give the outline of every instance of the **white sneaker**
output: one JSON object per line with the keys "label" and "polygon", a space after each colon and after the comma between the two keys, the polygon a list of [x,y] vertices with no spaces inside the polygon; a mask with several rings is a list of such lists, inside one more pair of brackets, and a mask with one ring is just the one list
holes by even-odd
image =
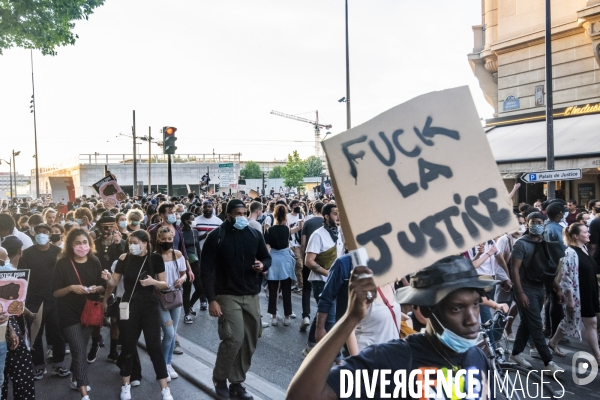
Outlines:
{"label": "white sneaker", "polygon": [[169,376],[173,379],[174,379],[178,378],[178,374],[173,368],[171,364],[169,364],[168,366],[167,364],[167,369]]}
{"label": "white sneaker", "polygon": [[534,358],[541,359],[541,358],[537,349],[533,348],[531,348],[529,354],[530,352],[530,357]]}
{"label": "white sneaker", "polygon": [[167,387],[161,390],[162,400],[173,400],[173,398],[171,395],[170,389]]}
{"label": "white sneaker", "polygon": [[291,323],[290,317],[285,317],[283,321],[283,326],[289,326]]}
{"label": "white sneaker", "polygon": [[300,331],[304,331],[309,327],[311,322],[309,317],[304,317],[300,326]]}
{"label": "white sneaker", "polygon": [[267,322],[261,320],[262,327],[265,328],[270,326],[271,325]]}
{"label": "white sneaker", "polygon": [[131,385],[129,384],[124,384],[121,389],[120,399],[123,400],[131,400],[131,392],[130,394],[131,389]]}
{"label": "white sneaker", "polygon": [[292,312],[289,316],[289,318],[295,319],[297,318],[296,314],[292,311]]}
{"label": "white sneaker", "polygon": [[271,321],[271,325],[274,326],[278,326],[278,321],[276,317],[274,318],[272,318]]}
{"label": "white sneaker", "polygon": [[87,395],[83,397],[82,396],[81,400],[90,400],[90,399],[89,395]]}
{"label": "white sneaker", "polygon": [[131,387],[136,387],[141,385],[141,381],[139,380],[134,380],[130,382]]}
{"label": "white sneaker", "polygon": [[[79,388],[76,381],[70,381],[70,388],[74,390],[79,390]],[[86,386],[86,388],[88,392],[92,390],[91,389],[90,386]]]}
{"label": "white sneaker", "polygon": [[521,354],[517,354],[519,355],[511,355],[509,359],[509,360],[514,362],[525,368],[531,368],[532,366],[528,361],[523,358]]}
{"label": "white sneaker", "polygon": [[554,362],[550,361],[546,367],[544,367],[543,373],[549,375],[555,375],[555,373],[561,374],[565,372],[565,371]]}

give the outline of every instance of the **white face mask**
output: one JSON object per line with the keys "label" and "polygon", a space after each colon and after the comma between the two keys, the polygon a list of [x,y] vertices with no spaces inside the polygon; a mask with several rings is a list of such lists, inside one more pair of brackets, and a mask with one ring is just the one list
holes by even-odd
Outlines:
{"label": "white face mask", "polygon": [[137,256],[137,255],[141,254],[142,249],[140,244],[130,244],[129,247],[129,252],[133,255]]}

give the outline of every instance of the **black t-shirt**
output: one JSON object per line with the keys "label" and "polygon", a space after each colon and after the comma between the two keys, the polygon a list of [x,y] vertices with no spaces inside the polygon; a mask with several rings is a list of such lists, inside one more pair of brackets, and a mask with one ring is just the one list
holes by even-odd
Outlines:
{"label": "black t-shirt", "polygon": [[115,268],[115,273],[121,274],[124,281],[124,287],[125,291],[122,297],[123,301],[130,301],[132,290],[134,299],[139,296],[149,295],[153,295],[155,290],[155,286],[143,286],[139,283],[139,279],[144,279],[149,275],[155,278],[158,273],[165,272],[165,265],[162,256],[156,253],[142,256],[127,255],[124,260],[119,260]]}
{"label": "black t-shirt", "polygon": [[595,260],[598,265],[600,265],[600,217],[593,219],[589,226],[590,240],[590,244],[594,244],[597,246],[595,252],[592,256]]}
{"label": "black t-shirt", "polygon": [[280,250],[289,247],[290,231],[289,227],[286,225],[276,225],[269,227],[265,236],[265,243],[275,250]]}
{"label": "black t-shirt", "polygon": [[536,241],[526,234],[515,242],[511,255],[511,260],[518,259],[523,261],[520,267],[519,272],[522,283],[537,286],[542,285],[541,280],[535,280],[527,273],[529,268],[533,268],[532,261],[536,246]]}
{"label": "black t-shirt", "polygon": [[304,222],[304,224],[301,233],[302,236],[306,236],[306,242],[308,245],[308,239],[309,241],[311,235],[318,229],[323,226],[324,217],[314,217]]}
{"label": "black t-shirt", "polygon": [[23,251],[19,264],[19,269],[26,269],[30,270],[30,274],[27,292],[26,305],[33,313],[37,311],[42,302],[55,304],[55,300],[53,294],[53,280],[55,267],[61,248],[51,244],[47,250],[43,251],[34,245]]}
{"label": "black t-shirt", "polygon": [[[477,382],[469,382],[468,375],[464,375],[460,389],[461,393],[467,393],[469,385],[474,385],[475,399],[487,398],[487,373],[490,369],[488,361],[483,352],[477,347],[470,348],[467,352],[450,356],[450,350],[446,351],[444,355],[452,364],[446,360],[433,348],[423,333],[409,335],[406,339],[397,339],[381,344],[372,345],[366,348],[360,354],[345,359],[345,365],[333,367],[326,382],[340,398],[341,389],[348,391],[349,387],[341,387],[343,381],[348,382],[347,378],[342,377],[340,371],[347,370],[352,371],[352,376],[356,376],[354,371],[361,369],[369,371],[369,378],[373,378],[373,370],[378,369],[380,373],[385,369],[389,369],[392,373],[387,375],[388,383],[385,392],[391,395],[395,389],[393,374],[398,370],[406,370],[405,380],[408,381],[411,371],[420,369],[421,371],[430,370],[436,371],[440,369],[444,372],[451,371],[453,366],[466,370],[477,370],[473,377]],[[368,397],[364,384],[365,380],[360,378],[361,386],[359,397],[353,390],[349,398],[372,399],[379,399],[381,394],[380,384],[381,380],[378,375],[377,380],[373,380],[375,387],[372,397]],[[434,386],[429,389],[431,394],[435,393],[437,372],[431,375]],[[424,385],[424,375],[422,372],[415,380],[420,380]],[[407,397],[409,392],[407,385]],[[442,393],[441,398],[445,398]]]}
{"label": "black t-shirt", "polygon": [[[53,283],[54,291],[64,288],[71,285],[82,285],[86,287],[95,286],[106,286],[105,282],[101,277],[101,268],[100,261],[95,257],[88,255],[88,260],[84,263],[71,262],[70,258],[63,258],[58,261],[55,266]],[[81,315],[87,299],[98,301],[100,296],[96,293],[85,295],[76,294],[70,291],[67,295],[56,299],[59,318],[61,328],[65,328],[76,324],[80,322]],[[75,266],[81,280],[80,282],[74,269],[73,265]]]}

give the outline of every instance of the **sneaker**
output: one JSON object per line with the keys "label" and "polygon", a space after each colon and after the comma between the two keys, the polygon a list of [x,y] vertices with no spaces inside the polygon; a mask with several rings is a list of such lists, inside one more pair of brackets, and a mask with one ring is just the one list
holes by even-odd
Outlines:
{"label": "sneaker", "polygon": [[90,400],[90,399],[89,395],[87,395],[83,397],[82,396],[81,400]]}
{"label": "sneaker", "polygon": [[186,315],[184,318],[184,323],[187,324],[192,324],[194,322],[192,316],[193,315]]}
{"label": "sneaker", "polygon": [[173,354],[180,355],[182,355],[184,353],[183,350],[180,345],[178,341],[176,341],[176,345],[174,349]]}
{"label": "sneaker", "polygon": [[289,326],[291,323],[290,317],[285,317],[283,321],[283,326]]}
{"label": "sneaker", "polygon": [[292,311],[292,312],[289,316],[289,318],[295,319],[297,318],[296,314]]}
{"label": "sneaker", "polygon": [[172,379],[174,379],[178,378],[178,374],[173,368],[171,364],[168,364],[167,367],[167,371]]}
{"label": "sneaker", "polygon": [[141,381],[139,380],[134,380],[130,382],[131,387],[136,387],[141,385]]}
{"label": "sneaker", "polygon": [[309,317],[303,317],[302,322],[300,326],[300,331],[306,331],[308,327],[309,327],[311,322]]}
{"label": "sneaker", "polygon": [[161,390],[162,400],[173,400],[173,398],[170,391],[170,388],[167,387]]}
{"label": "sneaker", "polygon": [[[70,381],[70,385],[69,385],[71,389],[75,390],[79,390],[79,388],[76,381]],[[92,390],[91,389],[90,386],[86,386],[86,388],[88,392]]]}
{"label": "sneaker", "polygon": [[194,316],[195,317],[197,316],[197,312],[196,311],[192,306],[189,311],[190,315]]}
{"label": "sneaker", "polygon": [[47,370],[42,368],[43,369],[36,369],[34,372],[34,378],[35,380],[39,380],[43,378],[44,374],[48,373],[47,372]]}
{"label": "sneaker", "polygon": [[526,360],[523,358],[521,354],[517,354],[519,355],[511,355],[509,359],[511,361],[516,363],[525,368],[531,368],[531,364]]}
{"label": "sneaker", "polygon": [[95,362],[96,361],[98,349],[100,348],[100,344],[97,342],[92,342],[92,346],[87,356],[87,363],[90,364]]}
{"label": "sneaker", "polygon": [[107,361],[114,363],[116,363],[118,359],[119,355],[117,352],[111,352],[107,357]]}
{"label": "sneaker", "polygon": [[261,320],[262,326],[264,328],[268,327],[270,326],[269,322],[266,322]]}
{"label": "sneaker", "polygon": [[69,343],[65,344],[65,355],[67,355],[71,353],[70,350],[69,344],[67,344]]}
{"label": "sneaker", "polygon": [[105,345],[104,340],[102,336],[101,335],[98,339],[98,343],[101,348],[105,347]]}
{"label": "sneaker", "polygon": [[303,357],[306,357],[312,349],[314,346],[315,345],[307,344],[307,346],[303,349],[302,354]]}
{"label": "sneaker", "polygon": [[213,379],[213,383],[215,388],[215,392],[218,399],[229,399],[229,389],[228,391],[227,381],[214,381]]}
{"label": "sneaker", "polygon": [[295,287],[297,288],[293,289],[292,288],[292,292],[296,294],[300,294],[301,296],[302,292],[302,288]]}
{"label": "sneaker", "polygon": [[554,362],[550,361],[546,367],[544,367],[543,373],[549,375],[561,374],[565,372],[565,371]]}
{"label": "sneaker", "polygon": [[278,326],[278,321],[276,317],[275,317],[271,319],[271,325],[274,326]]}
{"label": "sneaker", "polygon": [[121,388],[120,400],[131,400],[131,392],[130,394],[131,389],[131,385],[129,384],[124,384]]}
{"label": "sneaker", "polygon": [[253,400],[253,396],[251,395],[247,392],[245,387],[240,384],[242,383],[231,383],[229,387],[229,395],[239,399],[248,400]]}
{"label": "sneaker", "polygon": [[530,357],[534,358],[541,359],[541,358],[537,349],[533,348],[531,348],[529,354],[530,352]]}
{"label": "sneaker", "polygon": [[49,358],[53,358],[53,351],[52,349],[48,349],[47,352],[47,356],[45,357]]}
{"label": "sneaker", "polygon": [[204,301],[200,303],[200,310],[204,311],[208,309],[208,302],[206,301]]}
{"label": "sneaker", "polygon": [[65,377],[70,375],[70,370],[66,368],[62,367],[54,367],[52,373],[53,375],[57,375],[60,377]]}

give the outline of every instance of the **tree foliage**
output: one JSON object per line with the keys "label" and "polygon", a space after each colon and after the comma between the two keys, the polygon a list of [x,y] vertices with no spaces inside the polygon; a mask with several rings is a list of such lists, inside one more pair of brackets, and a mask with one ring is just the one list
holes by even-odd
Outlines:
{"label": "tree foliage", "polygon": [[105,0],[0,0],[0,55],[3,54],[3,50],[15,47],[40,50],[45,55],[56,55],[56,47],[74,44],[78,36],[72,33],[76,21],[88,18],[95,8],[102,6]]}
{"label": "tree foliage", "polygon": [[244,169],[240,170],[240,176],[244,179],[260,179],[263,177],[262,172],[259,165],[255,162],[251,161],[248,161],[245,166]]}
{"label": "tree foliage", "polygon": [[275,166],[269,173],[268,178],[271,179],[280,179],[282,176],[282,167],[280,166]]}
{"label": "tree foliage", "polygon": [[304,187],[303,183],[306,169],[305,163],[301,160],[297,151],[294,151],[292,155],[288,154],[288,161],[286,165],[282,168],[282,172],[281,174],[284,179],[284,185],[288,187],[296,187],[300,189]]}
{"label": "tree foliage", "polygon": [[304,177],[320,177],[322,173],[323,169],[322,162],[320,158],[316,156],[309,156],[305,161],[306,169]]}

